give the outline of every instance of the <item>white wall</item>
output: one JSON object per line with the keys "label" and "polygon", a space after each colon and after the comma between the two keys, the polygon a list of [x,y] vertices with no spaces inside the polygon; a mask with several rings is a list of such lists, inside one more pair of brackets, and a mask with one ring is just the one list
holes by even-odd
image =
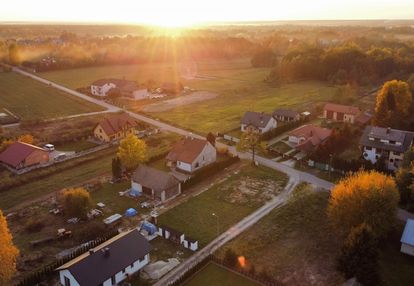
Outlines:
{"label": "white wall", "polygon": [[176,166],[180,169],[188,172],[192,172],[192,166],[191,164],[180,161],[177,161]]}
{"label": "white wall", "polygon": [[409,245],[402,243],[401,246],[401,252],[409,255],[414,256],[414,246]]}
{"label": "white wall", "polygon": [[262,134],[263,133],[267,132],[277,127],[277,121],[272,117],[264,128],[260,128]]}
{"label": "white wall", "polygon": [[96,96],[106,96],[108,91],[111,89],[116,87],[116,85],[112,83],[108,83],[102,86],[99,86],[91,85],[91,93]]}

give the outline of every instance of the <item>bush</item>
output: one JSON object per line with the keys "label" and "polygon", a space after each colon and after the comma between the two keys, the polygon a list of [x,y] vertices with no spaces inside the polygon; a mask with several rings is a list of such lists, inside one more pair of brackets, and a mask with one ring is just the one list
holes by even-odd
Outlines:
{"label": "bush", "polygon": [[65,212],[68,216],[72,216],[85,219],[90,208],[92,204],[89,192],[82,188],[75,188],[66,190],[63,194],[63,201]]}
{"label": "bush", "polygon": [[228,248],[225,253],[224,255],[223,262],[226,265],[233,268],[234,267],[238,266],[238,256],[235,252],[235,251],[230,248]]}
{"label": "bush", "polygon": [[30,218],[25,225],[25,230],[30,233],[33,233],[38,232],[45,226],[43,221],[35,220],[37,219]]}

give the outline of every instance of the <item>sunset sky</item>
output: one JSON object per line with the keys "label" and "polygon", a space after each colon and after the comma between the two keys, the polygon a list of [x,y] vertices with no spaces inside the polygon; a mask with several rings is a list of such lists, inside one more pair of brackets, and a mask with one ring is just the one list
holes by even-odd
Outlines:
{"label": "sunset sky", "polygon": [[288,0],[284,1],[272,0],[211,0],[207,1],[189,0],[152,0],[148,1],[134,0],[119,0],[115,1],[97,0],[14,0],[10,1],[2,0],[0,6],[0,22],[26,21],[81,22],[97,22],[151,24],[166,26],[183,26],[210,22],[233,21],[297,20],[354,19],[414,19],[414,0],[345,0],[341,1],[331,0]]}

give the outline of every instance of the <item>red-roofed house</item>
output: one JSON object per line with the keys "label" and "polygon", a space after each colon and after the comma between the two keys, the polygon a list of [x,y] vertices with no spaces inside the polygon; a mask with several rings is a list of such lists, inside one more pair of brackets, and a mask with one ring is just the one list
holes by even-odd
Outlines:
{"label": "red-roofed house", "polygon": [[134,119],[126,114],[119,114],[109,117],[105,118],[97,124],[93,131],[94,137],[101,141],[108,142],[121,139],[125,137],[129,134],[134,134],[137,123]]}
{"label": "red-roofed house", "polygon": [[307,152],[310,152],[316,149],[316,147],[324,143],[329,137],[332,133],[332,130],[324,128],[319,127],[314,125],[306,125],[299,127],[288,133],[289,137],[289,142],[294,145],[296,149]]}
{"label": "red-roofed house", "polygon": [[347,122],[352,124],[356,123],[358,118],[362,115],[363,115],[361,111],[358,107],[352,106],[343,105],[337,104],[329,103],[324,106],[324,111],[323,116],[325,119],[342,122]]}
{"label": "red-roofed house", "polygon": [[166,158],[169,166],[174,167],[178,169],[186,172],[191,173],[199,169],[216,161],[216,149],[211,143],[206,140],[198,139],[192,137],[188,137],[175,144],[171,151],[169,153]]}
{"label": "red-roofed house", "polygon": [[16,170],[35,165],[40,164],[47,163],[49,160],[49,152],[39,147],[29,144],[21,142],[15,142],[7,147],[0,155],[0,162]]}

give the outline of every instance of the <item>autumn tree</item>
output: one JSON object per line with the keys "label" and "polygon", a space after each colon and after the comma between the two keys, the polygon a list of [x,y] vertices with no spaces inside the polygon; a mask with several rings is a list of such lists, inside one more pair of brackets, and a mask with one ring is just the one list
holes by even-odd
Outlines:
{"label": "autumn tree", "polygon": [[348,234],[352,228],[364,223],[369,224],[376,235],[380,237],[386,234],[393,225],[399,200],[399,196],[395,181],[392,177],[383,174],[375,171],[360,171],[343,179],[333,188],[330,199],[327,212],[331,222],[335,229],[339,234]]}
{"label": "autumn tree", "polygon": [[66,190],[63,194],[63,201],[65,212],[68,216],[73,217],[86,218],[89,210],[92,205],[92,203],[89,192],[83,188],[75,188]]}
{"label": "autumn tree", "polygon": [[212,144],[214,147],[216,143],[216,136],[211,132],[209,132],[206,137],[206,140]]}
{"label": "autumn tree", "polygon": [[28,134],[24,134],[19,136],[17,141],[29,144],[33,144],[34,142],[34,137],[32,135]]}
{"label": "autumn tree", "polygon": [[9,47],[9,62],[13,65],[19,65],[21,62],[22,61],[19,47],[18,48],[17,44],[11,44]]}
{"label": "autumn tree", "polygon": [[237,146],[237,150],[240,151],[247,151],[247,150],[252,152],[252,162],[255,162],[255,153],[257,148],[260,144],[260,134],[257,132],[253,130],[249,130],[243,133]]}
{"label": "autumn tree", "polygon": [[368,224],[364,223],[356,227],[352,228],[341,249],[341,252],[338,258],[338,270],[344,273],[345,278],[348,279],[356,277],[358,281],[364,285],[378,285],[379,281],[378,267],[378,245],[376,237],[371,228]]}
{"label": "autumn tree", "polygon": [[0,271],[0,285],[10,285],[11,279],[14,274],[16,270],[16,261],[19,253],[18,249],[14,245],[12,240],[12,236],[8,228],[8,225],[6,219],[0,209],[0,260],[1,264]]}
{"label": "autumn tree", "polygon": [[145,142],[133,134],[129,134],[125,139],[121,140],[118,150],[117,155],[121,161],[122,164],[126,169],[131,170],[135,168],[140,164],[145,162],[147,159],[147,147]]}
{"label": "autumn tree", "polygon": [[413,93],[414,95],[414,73],[410,75],[407,81],[408,84],[412,95]]}
{"label": "autumn tree", "polygon": [[407,117],[412,103],[412,95],[408,84],[403,81],[393,80],[385,83],[380,91],[377,95],[376,99],[376,103],[374,119],[374,124],[384,127],[390,127],[399,128],[403,122],[404,124]]}

